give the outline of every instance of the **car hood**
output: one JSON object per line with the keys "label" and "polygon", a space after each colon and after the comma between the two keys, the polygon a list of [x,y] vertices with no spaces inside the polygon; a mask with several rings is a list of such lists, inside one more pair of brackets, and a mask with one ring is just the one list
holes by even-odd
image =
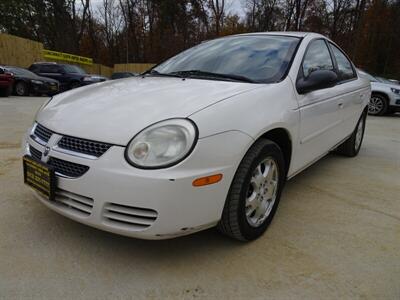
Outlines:
{"label": "car hood", "polygon": [[34,80],[39,80],[50,83],[58,83],[60,82],[56,80],[51,78],[39,76],[38,76],[34,78],[30,78]]}
{"label": "car hood", "polygon": [[171,118],[187,117],[199,110],[217,102],[259,87],[260,85],[247,83],[193,79],[185,79],[168,77],[135,77],[95,84],[56,95],[37,115],[37,122],[57,133],[121,145],[126,145],[132,137],[144,128],[156,122]]}
{"label": "car hood", "polygon": [[371,86],[374,87],[388,88],[392,88],[399,89],[400,87],[400,85],[398,85],[394,83],[390,83],[376,82],[371,82]]}

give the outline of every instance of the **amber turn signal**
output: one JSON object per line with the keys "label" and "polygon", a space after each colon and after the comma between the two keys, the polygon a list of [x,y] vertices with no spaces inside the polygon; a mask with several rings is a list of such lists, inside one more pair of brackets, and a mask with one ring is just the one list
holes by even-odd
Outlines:
{"label": "amber turn signal", "polygon": [[196,179],[193,181],[192,185],[196,187],[208,185],[213,184],[218,182],[222,179],[223,175],[221,174],[217,174],[209,176],[208,176]]}

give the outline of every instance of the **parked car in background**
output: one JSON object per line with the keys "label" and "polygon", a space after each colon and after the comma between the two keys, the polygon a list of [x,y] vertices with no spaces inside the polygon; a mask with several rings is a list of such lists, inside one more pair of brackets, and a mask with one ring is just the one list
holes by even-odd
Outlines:
{"label": "parked car in background", "polygon": [[32,94],[36,95],[40,95],[45,94],[51,96],[59,92],[59,82],[53,79],[39,76],[32,72],[26,69],[18,67],[10,66],[3,67],[14,74],[13,94],[20,96],[26,96]]}
{"label": "parked car in background", "polygon": [[112,80],[124,78],[133,77],[138,75],[138,73],[128,72],[116,72],[112,74],[111,77]]}
{"label": "parked car in background", "polygon": [[399,82],[397,81],[385,78],[379,76],[375,76],[375,77],[379,82],[389,84],[397,84],[398,86]]}
{"label": "parked car in background", "polygon": [[0,97],[7,97],[11,94],[14,80],[14,77],[12,73],[0,66]]}
{"label": "parked car in background", "polygon": [[164,239],[184,235],[215,226],[224,234],[242,241],[253,240],[261,236],[270,224],[276,211],[285,182],[333,150],[352,158],[359,153],[363,139],[368,102],[370,98],[370,82],[359,76],[347,55],[332,41],[319,34],[295,32],[268,32],[223,37],[203,43],[178,54],[144,74],[127,80],[112,81],[96,86],[57,95],[42,106],[26,135],[23,145],[25,183],[32,187],[35,195],[46,206],[76,221],[118,234],[147,239]]}
{"label": "parked car in background", "polygon": [[99,75],[92,75],[88,74],[81,68],[75,65],[65,64],[61,64],[50,62],[38,62],[40,63],[35,63],[30,66],[29,70],[35,73],[40,76],[47,77],[54,79],[59,81],[60,85],[60,90],[63,91],[94,83],[102,82],[108,79],[104,77]]}
{"label": "parked car in background", "polygon": [[383,115],[387,113],[392,113],[400,111],[400,85],[399,85],[388,80],[380,77],[376,77],[362,70],[358,69],[360,76],[367,79],[371,81],[371,98],[369,102],[368,109],[368,113],[371,115]]}

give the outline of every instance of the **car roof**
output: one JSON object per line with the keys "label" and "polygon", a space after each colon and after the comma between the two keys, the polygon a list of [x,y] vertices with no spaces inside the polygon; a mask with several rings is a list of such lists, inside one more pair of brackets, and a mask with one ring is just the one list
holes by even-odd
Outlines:
{"label": "car roof", "polygon": [[310,32],[290,31],[267,31],[265,32],[259,32],[247,33],[235,35],[236,36],[249,36],[249,35],[253,36],[268,35],[287,36],[303,38],[304,37],[310,35],[318,37],[326,37],[318,33]]}

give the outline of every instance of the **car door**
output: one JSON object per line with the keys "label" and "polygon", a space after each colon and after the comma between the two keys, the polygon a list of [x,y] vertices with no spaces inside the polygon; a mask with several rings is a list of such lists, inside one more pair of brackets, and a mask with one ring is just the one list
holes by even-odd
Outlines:
{"label": "car door", "polygon": [[[303,94],[296,94],[298,100],[300,113],[299,140],[298,150],[299,157],[296,161],[297,166],[293,166],[293,169],[301,169],[319,158],[326,153],[339,142],[341,138],[340,127],[341,120],[339,114],[339,108],[342,104],[340,101],[340,94],[337,87],[333,87],[316,90]],[[311,41],[306,49],[297,79],[306,78],[315,70],[330,70],[335,71],[334,63],[331,56],[326,40],[322,38],[318,38]]]}
{"label": "car door", "polygon": [[352,133],[357,123],[363,108],[364,103],[368,101],[369,93],[368,87],[363,87],[357,77],[357,74],[353,65],[349,59],[339,47],[330,42],[329,45],[335,63],[339,80],[336,87],[340,88],[340,101],[342,104],[339,110],[339,116],[342,121],[340,129],[343,134],[343,139]]}
{"label": "car door", "polygon": [[39,75],[44,77],[48,77],[56,80],[60,82],[60,84],[62,87],[68,84],[67,76],[65,76],[65,73],[61,66],[54,64],[55,65],[47,64],[46,65],[42,65],[40,66]]}

